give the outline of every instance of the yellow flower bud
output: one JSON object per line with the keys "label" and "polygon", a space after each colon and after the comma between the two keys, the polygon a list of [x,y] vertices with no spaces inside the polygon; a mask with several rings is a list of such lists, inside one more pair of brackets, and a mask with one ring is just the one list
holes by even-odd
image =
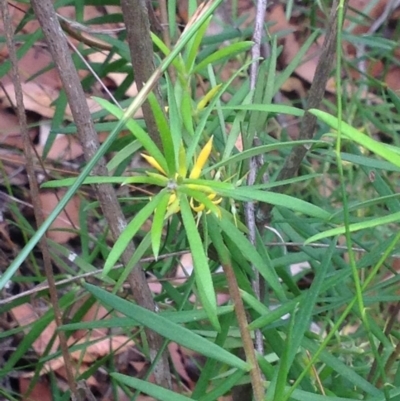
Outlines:
{"label": "yellow flower bud", "polygon": [[140,155],[153,167],[166,176],[167,176],[166,172],[165,171],[161,166],[154,158],[154,157],[143,154]]}
{"label": "yellow flower bud", "polygon": [[195,179],[199,178],[200,175],[203,168],[205,164],[208,159],[211,152],[213,140],[212,136],[209,141],[206,144],[201,151],[191,172],[189,178],[191,179]]}
{"label": "yellow flower bud", "polygon": [[198,112],[204,109],[208,104],[215,96],[219,90],[222,85],[223,84],[219,84],[213,88],[208,92],[206,94],[199,102],[197,106],[196,111]]}

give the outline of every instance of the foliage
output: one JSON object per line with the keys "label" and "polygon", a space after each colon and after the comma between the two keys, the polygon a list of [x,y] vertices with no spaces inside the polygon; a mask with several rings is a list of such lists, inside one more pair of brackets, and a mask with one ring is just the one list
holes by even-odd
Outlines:
{"label": "foliage", "polygon": [[[94,259],[100,259],[104,266],[96,286],[86,283],[76,284],[61,299],[62,310],[67,311],[75,301],[74,295],[87,298],[82,307],[62,329],[67,332],[105,327],[118,329],[138,343],[146,356],[150,353],[140,337],[141,329],[147,326],[167,339],[208,357],[192,394],[180,394],[119,373],[110,362],[107,366],[115,387],[119,386],[132,398],[136,389],[161,400],[216,400],[236,386],[250,381],[251,364],[239,358],[237,351],[243,346],[238,321],[232,306],[218,306],[217,295],[233,284],[217,271],[221,265],[231,265],[246,308],[251,333],[261,330],[266,354],[256,356],[264,378],[267,400],[396,400],[400,389],[397,356],[398,325],[384,308],[399,299],[396,290],[398,278],[392,267],[390,258],[398,247],[399,200],[397,194],[400,159],[396,128],[400,106],[400,98],[392,91],[382,89],[380,106],[373,114],[364,105],[369,101],[343,93],[347,83],[340,75],[342,60],[338,57],[337,95],[344,104],[338,106],[327,100],[323,110],[310,110],[320,123],[314,140],[291,140],[283,127],[280,135],[272,135],[272,130],[279,122],[278,116],[304,117],[303,108],[285,104],[273,104],[273,99],[301,61],[319,32],[306,41],[297,57],[281,72],[276,69],[280,50],[275,37],[270,40],[271,56],[261,63],[256,89],[250,92],[247,71],[251,62],[248,51],[252,45],[243,34],[233,38],[228,27],[218,36],[218,42],[207,44],[206,32],[211,19],[206,13],[178,39],[174,14],[170,11],[170,33],[177,44],[172,50],[158,37],[152,37],[162,73],[163,105],[145,87],[131,103],[122,104],[122,91],[117,104],[103,98],[95,98],[103,110],[93,115],[98,126],[111,132],[95,160],[87,165],[78,178],[61,178],[44,183],[43,188],[69,187],[65,200],[35,235],[20,215],[18,219],[30,241],[1,278],[0,287],[4,288],[8,280],[23,281],[16,271],[73,193],[89,184],[111,183],[146,188],[150,195],[136,193],[121,201],[126,215],[133,216],[120,238],[110,247],[105,230],[98,244],[83,224],[80,233],[84,250],[74,261],[78,270],[68,269],[66,273],[75,275],[95,270]],[[161,313],[150,312],[123,298],[121,293],[128,274],[143,257],[152,257],[151,262],[141,262],[144,268],[160,280],[162,290],[156,298]],[[250,241],[244,215],[245,202],[267,203],[273,206],[267,229],[257,233],[255,244]],[[30,325],[30,331],[9,358],[0,376],[8,375],[54,317],[51,310]],[[113,46],[107,63],[97,70],[101,79],[116,68],[127,68],[128,51],[123,40],[99,35],[103,41]],[[283,161],[294,148],[305,146],[309,149],[298,176],[279,183],[275,179]],[[162,148],[156,146],[141,121],[131,117],[142,97],[149,100],[160,133]],[[166,280],[179,262],[177,256],[168,261],[162,255],[188,249],[192,255],[194,270],[183,283],[172,285]],[[86,323],[80,321],[81,314],[96,300],[108,308],[112,318]],[[90,170],[111,144],[109,177],[90,176]],[[264,164],[253,185],[247,183],[250,159],[263,154]],[[122,269],[116,269],[121,253],[133,239],[138,246],[129,264]],[[308,288],[301,288],[305,272],[292,274],[291,266],[305,262],[314,278]],[[250,283],[257,273],[267,284],[263,299],[257,299]],[[373,124],[393,138],[390,144],[383,143],[368,132]],[[220,73],[233,60],[240,60],[241,66],[224,82]],[[64,246],[48,242],[55,256],[70,253]],[[80,211],[82,220],[97,207],[87,201]],[[58,353],[49,349],[40,361],[37,374],[44,362],[57,357]],[[129,168],[128,161],[137,155],[147,166]],[[0,307],[6,313],[26,298]],[[11,329],[1,335],[6,339],[23,329]],[[124,140],[116,137],[123,127],[130,132]],[[65,102],[56,103],[56,115],[61,115]],[[115,66],[111,60],[116,54],[125,64]],[[286,193],[273,192],[272,188],[287,185]],[[208,86],[202,95],[198,95],[198,82]],[[88,89],[93,82],[88,77],[82,83]],[[365,75],[366,86],[375,83]],[[149,220],[152,228],[146,232],[144,226]],[[244,151],[239,150],[239,138],[243,141]],[[32,281],[43,280],[38,272]],[[229,45],[220,47],[225,40],[231,40]],[[77,128],[71,123],[68,128],[72,132]],[[261,142],[253,146],[254,136]],[[89,377],[84,372],[77,379]],[[270,181],[263,181],[266,172]]]}

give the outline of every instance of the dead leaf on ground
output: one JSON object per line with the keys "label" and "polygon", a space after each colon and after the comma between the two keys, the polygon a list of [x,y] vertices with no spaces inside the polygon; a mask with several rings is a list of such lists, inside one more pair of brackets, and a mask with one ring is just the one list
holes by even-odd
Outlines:
{"label": "dead leaf on ground", "polygon": [[46,380],[42,381],[39,381],[34,385],[32,389],[30,389],[31,385],[31,378],[24,378],[20,377],[19,380],[19,384],[20,392],[22,396],[22,401],[52,401],[53,397],[50,384]]}
{"label": "dead leaf on ground", "polygon": [[[80,197],[75,195],[68,203],[63,211],[58,216],[52,224],[48,232],[48,237],[56,242],[61,244],[65,243],[72,238],[76,237],[79,226]],[[40,193],[40,199],[45,217],[47,218],[58,204],[60,199],[65,195],[65,190],[56,190],[51,192],[47,191]]]}
{"label": "dead leaf on ground", "polygon": [[[59,339],[55,335],[57,327],[55,322],[53,321],[44,329],[38,338],[32,343],[32,347],[36,353],[40,356],[45,352],[54,337],[54,340],[50,348],[50,352],[54,352],[58,349],[59,345]],[[18,328],[32,324],[38,320],[39,316],[32,305],[26,303],[12,308],[11,313],[15,320],[18,324]],[[25,329],[26,332],[28,332],[32,329],[30,327]]]}

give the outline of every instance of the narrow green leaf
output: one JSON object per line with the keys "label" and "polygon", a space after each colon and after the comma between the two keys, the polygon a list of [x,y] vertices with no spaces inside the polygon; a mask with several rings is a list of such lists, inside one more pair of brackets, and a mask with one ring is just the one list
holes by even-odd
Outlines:
{"label": "narrow green leaf", "polygon": [[218,189],[218,193],[222,196],[227,196],[238,200],[247,201],[258,201],[268,203],[277,206],[285,207],[292,210],[303,213],[303,214],[325,220],[329,219],[331,215],[330,213],[317,206],[297,198],[283,194],[281,194],[265,191],[252,189],[252,187],[240,187],[233,190]]}
{"label": "narrow green leaf", "polygon": [[[353,232],[374,227],[381,225],[397,222],[400,220],[400,211],[386,216],[371,219],[363,221],[359,223],[350,224],[348,227],[349,232]],[[307,244],[318,241],[325,238],[343,234],[346,232],[346,228],[343,226],[324,231],[309,238],[303,244]]]}
{"label": "narrow green leaf", "polygon": [[278,363],[277,372],[276,376],[272,380],[269,389],[268,387],[267,399],[272,388],[273,390],[274,401],[280,401],[284,399],[285,387],[287,380],[289,371],[290,363],[289,359],[292,359],[290,353],[292,350],[290,346],[293,336],[293,329],[295,320],[296,308],[290,317],[285,345],[283,348],[283,351]]}
{"label": "narrow green leaf", "polygon": [[182,140],[182,120],[181,115],[183,114],[183,110],[177,106],[180,104],[182,96],[184,95],[185,91],[181,86],[179,81],[174,87],[170,79],[167,74],[166,78],[167,84],[168,108],[168,112],[170,128],[173,144],[175,157],[178,159],[179,151]]}
{"label": "narrow green leaf", "polygon": [[159,202],[154,214],[151,230],[151,236],[153,253],[155,258],[157,259],[159,254],[162,233],[166,211],[171,194],[168,192],[164,192],[162,197]]}
{"label": "narrow green leaf", "polygon": [[253,46],[253,42],[247,41],[242,41],[244,42],[239,42],[229,45],[218,50],[207,57],[195,66],[192,73],[194,74],[201,71],[202,69],[206,67],[210,64],[215,64],[213,63],[221,62],[226,59],[230,58],[239,53],[245,52]]}
{"label": "narrow green leaf", "polygon": [[347,161],[356,165],[360,165],[375,169],[381,169],[387,171],[394,171],[399,172],[400,168],[395,166],[391,163],[383,160],[378,160],[378,159],[365,156],[351,154],[342,152],[341,155],[341,160]]}
{"label": "narrow green leaf", "polygon": [[269,58],[269,63],[267,76],[267,80],[264,97],[262,103],[265,104],[270,104],[273,102],[273,98],[275,94],[274,86],[276,81],[277,61],[278,56],[277,43],[277,36],[274,35],[272,39],[271,50]]}
{"label": "narrow green leaf", "polygon": [[[152,140],[146,131],[144,131],[132,118],[127,120],[126,126],[139,141],[142,145],[147,151],[162,167],[166,171],[168,171],[168,167],[165,159],[159,148],[157,146]],[[102,107],[117,118],[121,120],[124,119],[124,111],[120,109],[106,100],[101,98],[93,97],[94,100]]]}
{"label": "narrow green leaf", "polygon": [[246,259],[253,264],[271,287],[279,299],[283,301],[286,297],[275,270],[269,270],[259,254],[243,233],[231,222],[227,219],[223,218],[218,220],[219,225],[223,231],[232,241],[241,252]]}
{"label": "narrow green leaf", "polygon": [[65,113],[67,104],[67,99],[65,91],[61,90],[59,95],[56,101],[54,102],[55,110],[54,114],[51,119],[51,130],[43,149],[43,158],[46,159],[50,150],[52,147],[57,136],[57,128],[61,126],[65,117]]}
{"label": "narrow green leaf", "polygon": [[115,243],[106,261],[104,266],[103,275],[107,275],[112,267],[113,267],[133,237],[138,231],[142,226],[147,219],[153,212],[158,205],[160,201],[163,197],[166,191],[162,191],[151,199],[152,200],[143,207],[126,227],[120,236]]}
{"label": "narrow green leaf", "polygon": [[[400,193],[396,193],[398,194],[395,194],[374,198],[366,201],[358,202],[351,204],[348,208],[348,212],[353,211],[361,209],[366,209],[378,204],[383,205],[387,204],[390,200],[398,198],[400,198]],[[338,217],[342,222],[343,220],[343,213],[344,213],[343,209],[339,209],[339,210],[331,215],[331,221],[337,221]]]}
{"label": "narrow green leaf", "polygon": [[249,371],[250,367],[249,364],[227,351],[223,348],[185,328],[178,325],[152,311],[146,309],[136,305],[113,294],[111,294],[94,285],[84,284],[85,288],[91,293],[100,301],[138,322],[144,326],[158,333],[162,336],[200,354],[245,371]]}
{"label": "narrow green leaf", "polygon": [[118,167],[119,165],[127,159],[132,157],[132,155],[138,151],[142,146],[138,140],[134,140],[117,152],[113,157],[107,164],[107,167],[108,171],[111,171]]}
{"label": "narrow green leaf", "polygon": [[[133,327],[139,324],[137,321],[128,317],[120,317],[116,318],[111,318],[104,320],[84,322],[66,324],[59,327],[59,330],[69,331],[82,330],[90,330],[102,328],[112,328]],[[193,310],[173,312],[169,311],[159,312],[159,315],[172,322],[177,324],[186,323],[190,323],[207,319],[207,316],[204,310],[193,309]],[[226,306],[222,306],[217,309],[219,317],[235,311],[233,305],[228,305]]]}
{"label": "narrow green leaf", "polygon": [[292,313],[298,302],[298,299],[294,300],[288,301],[275,309],[271,310],[268,310],[261,314],[262,309],[261,305],[257,305],[257,300],[253,298],[248,294],[241,291],[244,296],[243,298],[245,302],[259,313],[262,315],[249,324],[249,330],[253,330],[260,329],[264,328],[269,325],[275,323],[284,316],[289,313]]}
{"label": "narrow green leaf", "polygon": [[[390,148],[381,142],[375,140],[367,135],[362,133],[358,130],[346,123],[342,121],[341,124],[341,131],[344,136],[353,141],[357,143],[363,147],[387,160],[396,166],[400,168],[400,159],[399,154],[390,149]],[[320,110],[314,109],[310,109],[310,113],[316,116],[320,120],[324,122],[337,131],[339,122],[337,118],[330,114]]]}
{"label": "narrow green leaf", "polygon": [[168,167],[169,174],[174,177],[176,170],[176,158],[174,149],[174,145],[172,140],[171,131],[164,113],[154,94],[151,92],[148,97],[148,100],[151,106],[153,113],[161,139],[164,151],[163,154],[166,160]]}
{"label": "narrow green leaf", "polygon": [[266,105],[262,104],[249,104],[243,105],[222,106],[222,109],[227,110],[234,110],[257,111],[262,111],[267,113],[286,114],[293,115],[301,118],[304,114],[304,110],[290,106],[283,105],[269,104]]}
{"label": "narrow green leaf", "polygon": [[222,265],[231,265],[231,256],[227,248],[224,243],[220,228],[218,225],[217,218],[211,214],[207,216],[209,236],[210,236],[212,243],[216,250],[217,251],[219,260]]}
{"label": "narrow green leaf", "polygon": [[248,149],[242,152],[236,154],[212,165],[212,166],[203,169],[203,174],[204,174],[215,169],[229,164],[233,164],[250,158],[255,156],[276,150],[288,148],[296,146],[304,145],[319,144],[325,144],[327,143],[322,141],[306,140],[283,142],[266,145],[259,146]]}
{"label": "narrow green leaf", "polygon": [[228,392],[236,385],[237,385],[244,374],[244,372],[240,370],[236,370],[235,372],[230,372],[229,376],[225,379],[220,381],[218,385],[217,385],[209,392],[200,398],[199,397],[199,401],[214,401],[225,397],[221,397]]}
{"label": "narrow green leaf", "polygon": [[158,400],[167,401],[192,401],[192,399],[177,393],[154,384],[148,381],[141,380],[133,377],[124,375],[119,373],[112,373],[110,375],[118,381],[138,390]]}
{"label": "narrow green leaf", "polygon": [[185,61],[186,71],[192,71],[193,67],[195,64],[195,60],[197,55],[199,51],[199,48],[208,27],[212,17],[209,17],[199,28],[195,35],[191,40],[191,41],[188,45],[187,49],[188,49],[186,58],[185,56]]}
{"label": "narrow green leaf", "polygon": [[290,348],[289,359],[289,365],[293,362],[295,356],[301,344],[301,342],[305,334],[309,329],[312,319],[313,311],[316,306],[318,297],[322,291],[322,287],[326,278],[326,275],[331,265],[333,265],[332,259],[335,249],[336,241],[331,241],[329,246],[318,269],[316,269],[315,277],[312,282],[311,286],[305,297],[302,298],[299,304],[298,311],[295,317],[295,323],[292,335],[293,340],[288,344],[288,348]]}
{"label": "narrow green leaf", "polygon": [[[301,401],[356,401],[356,399],[354,398],[347,398],[334,396],[330,396],[326,394],[318,394],[309,392],[302,390],[294,390],[292,394],[290,396],[290,400]],[[377,399],[373,398],[374,399],[370,398],[367,400],[372,401],[387,401],[383,395],[382,398]]]}
{"label": "narrow green leaf", "polygon": [[[21,46],[18,46],[17,53],[17,57],[19,61],[29,50],[34,49],[35,42],[39,40],[43,35],[41,29],[37,29],[34,33],[25,36],[25,40],[21,44]],[[8,73],[11,67],[11,63],[9,59],[4,59],[0,66],[0,78],[1,78]]]}
{"label": "narrow green leaf", "polygon": [[181,108],[180,110],[182,118],[182,121],[185,128],[191,136],[194,136],[193,117],[194,110],[193,105],[193,101],[191,97],[189,92],[186,90],[184,90],[182,95],[181,104]]}
{"label": "narrow green leaf", "polygon": [[129,275],[134,268],[138,268],[138,265],[141,259],[144,255],[146,251],[150,248],[151,244],[151,233],[148,231],[144,237],[136,248],[128,263],[121,272],[118,278],[117,282],[113,288],[113,294],[117,293],[122,286],[126,283]]}
{"label": "narrow green leaf", "polygon": [[[155,177],[149,176],[117,177],[92,176],[87,178],[80,184],[82,185],[111,183],[118,184],[148,184],[161,186],[165,186],[168,180],[167,178],[163,179]],[[68,179],[63,179],[46,182],[41,185],[42,188],[67,187],[75,184],[78,178],[66,178]]]}
{"label": "narrow green leaf", "polygon": [[216,313],[217,306],[216,303],[216,297],[211,274],[208,263],[207,257],[205,253],[203,244],[201,239],[187,198],[185,194],[180,193],[179,195],[182,218],[186,233],[189,242],[190,250],[192,255],[195,273],[196,284],[199,294],[200,300],[205,310],[210,321],[216,330],[219,331],[220,327]]}

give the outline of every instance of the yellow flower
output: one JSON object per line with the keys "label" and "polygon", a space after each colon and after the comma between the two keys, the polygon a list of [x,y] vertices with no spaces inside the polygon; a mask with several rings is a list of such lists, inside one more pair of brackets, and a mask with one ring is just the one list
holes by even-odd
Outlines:
{"label": "yellow flower", "polygon": [[[167,174],[158,162],[151,156],[141,154],[142,157],[168,180],[167,187],[171,193],[168,203],[167,212],[167,216],[169,216],[180,211],[178,191],[179,191],[179,185],[185,185],[181,182],[186,178],[187,171],[185,150],[183,144],[181,144],[178,157],[178,171],[173,178],[167,176]],[[189,175],[189,179],[198,179],[211,153],[213,141],[213,137],[211,137],[200,152]],[[210,186],[203,185],[199,184],[187,184],[186,187],[205,193],[210,200],[214,205],[218,205],[222,200]],[[197,201],[192,197],[190,201],[191,208],[197,213],[201,213],[206,209],[206,205]],[[148,176],[157,175],[153,173],[147,172]],[[210,209],[206,212],[209,213]]]}

